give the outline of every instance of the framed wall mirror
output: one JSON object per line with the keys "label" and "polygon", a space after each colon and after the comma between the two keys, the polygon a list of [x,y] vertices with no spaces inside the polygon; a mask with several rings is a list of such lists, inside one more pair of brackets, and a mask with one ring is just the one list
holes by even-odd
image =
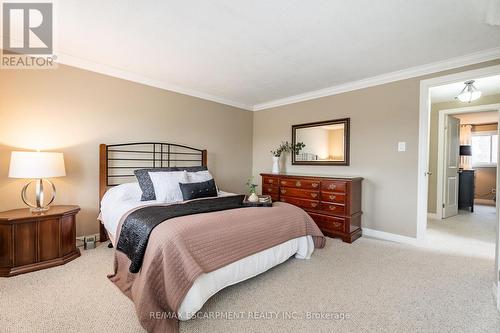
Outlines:
{"label": "framed wall mirror", "polygon": [[350,127],[350,118],[340,119],[295,125],[292,126],[292,143],[294,146],[301,141],[305,146],[296,154],[292,154],[292,165],[334,165],[349,166],[349,149]]}

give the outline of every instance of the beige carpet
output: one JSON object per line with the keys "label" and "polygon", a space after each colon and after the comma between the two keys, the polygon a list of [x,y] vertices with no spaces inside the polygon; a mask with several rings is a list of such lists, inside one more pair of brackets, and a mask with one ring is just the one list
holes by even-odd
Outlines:
{"label": "beige carpet", "polygon": [[[419,332],[500,332],[500,317],[496,310],[492,293],[493,260],[476,258],[365,238],[361,238],[351,245],[330,238],[325,249],[317,251],[309,261],[292,259],[262,275],[224,290],[208,301],[202,311],[212,315],[226,311],[245,313],[245,319],[230,320],[222,319],[197,319],[181,324],[181,332]],[[111,270],[113,250],[101,246],[94,250],[84,251],[82,257],[64,266],[15,277],[0,279],[0,332],[137,332],[141,330],[134,313],[132,303],[105,278]],[[348,319],[296,319],[310,310],[327,314],[340,312],[348,314]],[[271,316],[277,312],[278,319],[248,319],[250,310],[254,317]],[[286,314],[293,319],[282,318]]]}
{"label": "beige carpet", "polygon": [[471,256],[494,260],[495,254],[496,228],[497,223],[496,218],[496,210],[495,206],[476,205],[474,213],[462,210],[459,211],[459,215],[445,219],[437,220],[429,219],[425,246],[434,250],[466,256]]}

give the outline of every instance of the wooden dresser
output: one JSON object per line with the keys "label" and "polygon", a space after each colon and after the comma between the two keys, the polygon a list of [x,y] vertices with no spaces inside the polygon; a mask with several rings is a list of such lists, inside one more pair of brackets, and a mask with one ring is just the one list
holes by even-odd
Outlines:
{"label": "wooden dresser", "polygon": [[274,174],[262,173],[262,193],[270,195],[274,201],[286,202],[302,208],[311,216],[325,235],[333,237],[340,237],[345,242],[351,243],[362,235],[361,222],[361,190],[362,178],[356,177],[335,178],[326,176],[315,176],[292,174]]}

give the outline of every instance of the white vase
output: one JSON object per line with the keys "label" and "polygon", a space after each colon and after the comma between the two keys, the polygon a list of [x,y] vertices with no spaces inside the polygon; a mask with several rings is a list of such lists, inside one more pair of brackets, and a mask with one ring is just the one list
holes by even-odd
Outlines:
{"label": "white vase", "polygon": [[274,156],[273,157],[273,162],[272,173],[277,174],[281,173],[280,172],[280,157]]}
{"label": "white vase", "polygon": [[259,198],[257,194],[255,193],[250,193],[252,194],[248,197],[248,201],[253,202],[258,202],[259,200]]}

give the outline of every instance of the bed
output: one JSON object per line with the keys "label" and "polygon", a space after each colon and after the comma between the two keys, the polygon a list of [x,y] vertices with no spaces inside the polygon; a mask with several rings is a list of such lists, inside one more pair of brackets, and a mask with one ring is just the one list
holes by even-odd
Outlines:
{"label": "bed", "polygon": [[207,166],[207,151],[177,144],[148,142],[105,145],[100,145],[100,241],[110,240],[115,248],[115,272],[108,277],[124,294],[133,300],[140,323],[148,331],[177,332],[177,320],[187,320],[196,315],[206,301],[221,289],[260,274],[294,256],[300,259],[309,259],[315,247],[323,247],[325,243],[324,237],[309,216],[299,208],[281,202],[270,208],[242,208],[202,211],[198,214],[179,215],[152,228],[137,271],[133,271],[134,258],[123,250],[123,244],[129,238],[121,234],[133,214],[152,214],[152,210],[166,212],[178,207],[182,208],[197,205],[214,208],[220,202],[237,200],[238,195],[219,190],[216,198],[197,199],[172,205],[157,201],[141,201],[142,192],[135,178],[134,171],[140,169],[153,169],[169,167],[184,169]]}

